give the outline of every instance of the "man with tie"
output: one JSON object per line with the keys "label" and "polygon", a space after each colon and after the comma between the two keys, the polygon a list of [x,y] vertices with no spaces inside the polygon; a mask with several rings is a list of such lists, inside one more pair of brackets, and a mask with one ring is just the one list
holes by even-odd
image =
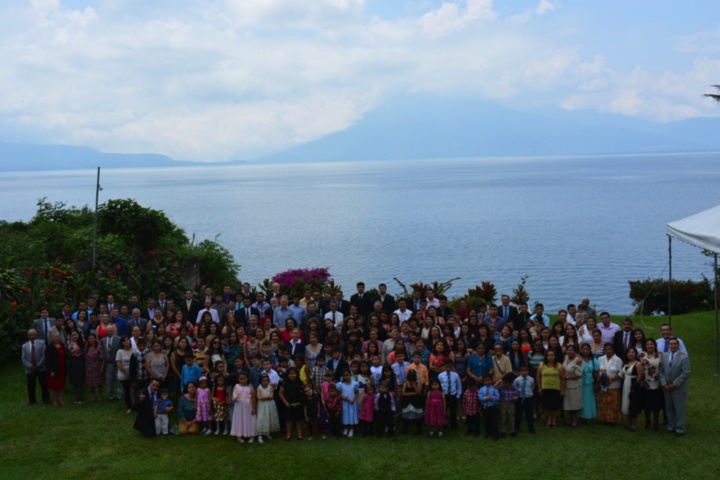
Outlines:
{"label": "man with tie", "polygon": [[185,316],[186,320],[191,321],[196,318],[201,306],[198,300],[194,299],[192,290],[185,290],[185,298],[180,302],[179,307]]}
{"label": "man with tie", "polygon": [[518,309],[510,304],[510,296],[504,293],[501,297],[501,304],[499,310],[499,315],[504,318],[506,322],[513,322],[515,329],[519,329],[522,325],[518,325],[518,321],[519,315]]}
{"label": "man with tie", "polygon": [[344,319],[344,316],[342,312],[338,311],[338,303],[335,299],[330,302],[330,311],[326,314],[324,318],[332,320],[333,323],[336,329],[338,329],[342,327]]}
{"label": "man with tie", "polygon": [[156,304],[156,308],[158,308],[163,311],[163,315],[166,313],[168,305],[166,294],[163,290],[158,293],[158,298]]}
{"label": "man with tie", "polygon": [[356,306],[358,313],[366,319],[368,315],[373,309],[373,301],[370,295],[365,295],[365,286],[364,282],[357,282],[356,287],[357,293],[351,296],[350,304]]}
{"label": "man with tie", "polygon": [[122,388],[118,379],[118,370],[116,358],[120,345],[120,338],[115,335],[115,326],[111,324],[106,327],[107,336],[101,343],[105,357],[105,380],[107,391],[107,399],[112,402],[115,398],[115,394],[116,390],[118,399],[122,399],[123,395]]}
{"label": "man with tie", "polygon": [[141,312],[139,308],[133,308],[131,318],[126,323],[126,328],[128,332],[132,332],[135,326],[138,326],[140,329],[141,335],[144,335],[148,321],[149,320],[141,317]]}
{"label": "man with tie", "polygon": [[408,307],[412,312],[416,313],[420,311],[422,299],[421,298],[421,292],[418,290],[414,290],[408,305]]}
{"label": "man with tie", "polygon": [[257,295],[252,292],[250,284],[248,282],[244,282],[242,286],[242,291],[240,292],[242,296],[243,300],[244,298],[248,298],[251,300],[251,304],[255,302],[257,299]]}
{"label": "man with tie", "polygon": [[396,306],[394,296],[387,294],[387,285],[381,282],[378,286],[378,295],[374,299],[375,302],[380,301],[382,305],[382,310],[389,314],[395,310]]}
{"label": "man with tie", "polygon": [[45,361],[45,342],[37,339],[37,331],[34,329],[28,329],[27,336],[28,341],[22,346],[21,353],[21,359],[25,370],[27,383],[28,399],[28,406],[36,404],[36,383],[40,384],[42,395],[42,401],[49,404],[49,392],[47,384]]}
{"label": "man with tie", "polygon": [[337,303],[337,311],[341,313],[345,316],[348,316],[350,311],[350,305],[348,301],[344,300],[343,296],[343,292],[338,290],[335,294],[335,300]]}
{"label": "man with tie", "polygon": [[613,345],[615,352],[625,364],[627,361],[627,357],[626,353],[628,348],[631,346],[633,333],[632,331],[633,323],[631,318],[627,317],[622,321],[622,329],[614,334],[613,341]]}
{"label": "man with tie", "polygon": [[55,324],[48,333],[49,339],[55,331],[59,335],[61,344],[66,346],[67,340],[67,335],[65,327],[65,319],[62,317],[57,317],[55,320]]}
{"label": "man with tie", "polygon": [[[657,345],[657,351],[662,354],[669,351],[669,339],[673,337],[672,332],[672,327],[668,324],[664,324],[660,326],[661,334],[661,338],[657,339],[656,343]],[[686,354],[688,353],[683,341],[679,338],[675,337],[679,344],[679,351]]]}
{"label": "man with tie", "polygon": [[245,297],[242,299],[243,303],[242,308],[236,311],[234,315],[237,323],[246,327],[249,324],[250,318],[253,315],[259,318],[261,315],[257,308],[253,308],[251,299],[249,297]]}
{"label": "man with tie", "polygon": [[685,407],[688,388],[688,381],[690,374],[690,364],[688,355],[679,351],[679,341],[672,336],[668,341],[668,352],[662,354],[660,370],[660,382],[664,395],[668,433],[673,433],[679,437],[685,433]]}
{"label": "man with tie", "polygon": [[460,378],[458,374],[454,369],[454,361],[448,358],[444,363],[444,371],[439,374],[438,379],[443,392],[446,397],[446,403],[448,407],[449,415],[449,423],[451,431],[457,431],[457,410],[458,402],[462,395],[462,386]]}
{"label": "man with tie", "polygon": [[49,339],[49,333],[51,329],[55,326],[55,319],[49,317],[49,310],[45,307],[40,308],[40,318],[33,321],[32,326],[36,333],[41,338],[47,346]]}
{"label": "man with tie", "polygon": [[154,414],[154,407],[155,403],[158,398],[158,393],[159,381],[156,379],[152,379],[147,387],[140,390],[132,408],[138,412],[133,427],[146,437],[151,438],[155,436],[156,432]]}
{"label": "man with tie", "polygon": [[119,309],[119,305],[117,305],[116,306],[114,297],[112,294],[108,294],[110,295],[107,295],[107,308],[108,312],[113,311],[111,310],[117,306]]}

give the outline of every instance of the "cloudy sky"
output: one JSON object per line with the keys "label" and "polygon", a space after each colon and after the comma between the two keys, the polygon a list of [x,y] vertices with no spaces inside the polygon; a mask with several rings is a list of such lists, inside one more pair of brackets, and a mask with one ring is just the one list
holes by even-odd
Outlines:
{"label": "cloudy sky", "polygon": [[0,10],[0,140],[92,146],[109,152],[162,153],[181,160],[214,161],[246,159],[306,142],[346,128],[394,96],[416,93],[493,101],[518,110],[547,106],[608,112],[660,121],[720,115],[720,107],[702,96],[720,81],[720,2],[710,0],[664,1],[454,0],[447,1],[335,0],[219,0],[202,2],[161,0],[3,0]]}

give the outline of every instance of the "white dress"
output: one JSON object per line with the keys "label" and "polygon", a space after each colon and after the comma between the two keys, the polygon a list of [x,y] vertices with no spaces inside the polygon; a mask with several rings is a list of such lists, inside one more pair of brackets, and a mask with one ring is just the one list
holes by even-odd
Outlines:
{"label": "white dress", "polygon": [[270,400],[257,400],[257,418],[256,431],[257,435],[267,435],[280,430],[279,418],[275,402],[272,400],[273,392],[272,388],[269,384],[267,388],[259,386],[257,392],[258,397],[270,397]]}

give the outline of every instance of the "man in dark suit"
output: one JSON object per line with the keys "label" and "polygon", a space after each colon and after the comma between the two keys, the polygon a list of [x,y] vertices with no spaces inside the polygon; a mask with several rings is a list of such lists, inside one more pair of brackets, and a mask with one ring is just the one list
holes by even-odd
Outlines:
{"label": "man in dark suit", "polygon": [[356,306],[359,314],[366,318],[373,309],[373,300],[370,295],[365,295],[365,286],[364,282],[358,282],[356,286],[357,290],[357,293],[351,296],[350,304]]}
{"label": "man in dark suit", "polygon": [[411,298],[407,302],[407,308],[413,312],[417,314],[421,310],[422,296],[421,292],[418,290],[413,290]]}
{"label": "man in dark suit", "polygon": [[439,295],[438,298],[440,305],[437,309],[437,313],[439,317],[446,319],[452,315],[453,313],[452,309],[447,306],[447,297],[444,295]]}
{"label": "man in dark suit", "polygon": [[36,332],[37,336],[47,345],[49,340],[49,333],[51,329],[55,326],[55,319],[49,317],[49,313],[48,308],[44,307],[40,309],[40,317],[32,322],[32,327]]}
{"label": "man in dark suit", "polygon": [[333,371],[333,377],[336,382],[342,380],[342,374],[344,371],[349,369],[349,365],[347,361],[342,358],[342,350],[338,347],[334,347],[332,354],[332,359],[328,363],[327,367]]}
{"label": "man in dark suit", "polygon": [[137,295],[131,295],[129,305],[128,303],[128,308],[131,313],[135,308],[136,308],[140,310],[140,311],[144,310],[142,305],[139,301],[139,299]]}
{"label": "man in dark suit", "polygon": [[118,380],[118,369],[116,359],[117,353],[120,348],[120,338],[115,333],[115,327],[111,323],[107,328],[107,337],[101,341],[105,357],[105,380],[107,391],[107,398],[111,401],[115,399],[116,391],[118,399],[123,399],[123,394],[122,388]]}
{"label": "man in dark suit", "polygon": [[616,354],[625,364],[627,361],[627,349],[633,344],[633,335],[632,331],[633,323],[631,318],[627,317],[622,321],[622,329],[614,334],[612,343]]}
{"label": "man in dark suit", "polygon": [[140,327],[141,335],[144,335],[148,321],[149,320],[141,317],[141,312],[139,308],[136,308],[132,310],[131,318],[127,321],[126,326],[127,332],[132,332],[134,327],[136,326]]}
{"label": "man in dark suit", "polygon": [[187,322],[194,323],[201,308],[201,305],[199,301],[193,298],[193,292],[190,290],[186,290],[185,294],[185,298],[179,302],[179,308],[183,313]]}
{"label": "man in dark suit", "polygon": [[387,289],[386,284],[380,283],[378,287],[378,295],[375,296],[374,301],[380,301],[382,305],[382,310],[389,314],[395,311],[395,298],[391,295],[387,294]]}
{"label": "man in dark suit", "polygon": [[499,315],[504,318],[506,322],[513,322],[515,329],[519,329],[525,326],[518,325],[519,315],[518,309],[510,304],[510,296],[504,293],[501,297],[501,304],[499,307]]}
{"label": "man in dark suit", "polygon": [[167,311],[168,305],[167,297],[166,299],[166,294],[163,290],[158,293],[158,298],[155,304],[157,309],[158,307],[163,313],[164,316]]}
{"label": "man in dark suit", "polygon": [[133,409],[137,411],[137,415],[133,427],[146,437],[151,438],[156,435],[154,412],[154,406],[156,398],[158,394],[159,380],[152,379],[147,388],[141,389],[133,405]]}
{"label": "man in dark suit", "polygon": [[256,295],[251,291],[251,287],[249,283],[248,282],[244,282],[242,286],[242,291],[238,293],[241,294],[243,299],[245,298],[249,298],[251,300],[251,304],[255,302],[256,300]]}
{"label": "man in dark suit", "polygon": [[267,293],[267,300],[269,303],[271,298],[276,298],[279,302],[283,294],[280,290],[280,284],[276,282],[272,283],[271,291]]}
{"label": "man in dark suit", "polygon": [[27,383],[28,399],[28,406],[32,405],[36,403],[36,383],[39,383],[42,391],[42,401],[49,404],[49,393],[46,376],[45,355],[45,343],[41,340],[37,339],[37,331],[34,329],[29,329],[27,335],[28,341],[21,348],[21,359],[25,370]]}
{"label": "man in dark suit", "polygon": [[690,374],[690,364],[688,355],[679,351],[679,341],[674,337],[669,340],[669,352],[662,354],[660,373],[660,383],[664,394],[668,433],[674,433],[677,437],[685,434],[685,407],[688,388],[688,381]]}
{"label": "man in dark suit", "polygon": [[287,349],[289,350],[293,359],[297,355],[305,355],[305,345],[300,338],[300,332],[299,328],[293,328],[291,332],[291,340],[285,344]]}
{"label": "man in dark suit", "polygon": [[237,322],[241,325],[247,326],[249,322],[251,316],[254,315],[258,318],[260,318],[260,313],[258,309],[251,306],[253,301],[248,297],[244,297],[243,300],[243,305],[241,309],[236,310],[234,315]]}
{"label": "man in dark suit", "polygon": [[342,291],[337,291],[335,294],[335,299],[337,303],[337,310],[345,316],[349,316],[350,307],[350,303],[346,300],[343,299],[343,295]]}

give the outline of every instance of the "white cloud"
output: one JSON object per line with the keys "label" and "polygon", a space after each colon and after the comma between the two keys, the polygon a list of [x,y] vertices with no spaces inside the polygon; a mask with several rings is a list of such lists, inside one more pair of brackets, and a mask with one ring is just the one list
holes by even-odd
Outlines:
{"label": "white cloud", "polygon": [[710,30],[699,32],[698,33],[677,38],[676,43],[676,50],[682,52],[688,52],[706,54],[716,54],[720,53],[720,26],[714,30]]}
{"label": "white cloud", "polygon": [[349,127],[390,96],[407,92],[435,92],[447,95],[492,99],[519,107],[553,102],[567,108],[587,108],[665,120],[717,114],[716,106],[700,96],[720,77],[719,61],[711,57],[698,58],[687,71],[640,68],[626,74],[613,70],[613,56],[583,47],[579,34],[543,30],[552,3],[542,1],[526,12],[496,11],[492,0],[449,1],[400,18],[382,18],[366,14],[363,0],[322,0],[306,3],[290,0],[242,1],[221,0],[203,5],[110,0],[95,8],[72,9],[56,0],[39,0],[4,10],[0,20],[0,116],[0,131],[34,130],[41,141],[88,145],[107,151],[164,153],[178,159],[223,160],[247,158],[303,143]]}
{"label": "white cloud", "polygon": [[496,19],[497,15],[493,8],[493,0],[466,0],[463,2],[443,2],[440,8],[429,11],[420,18],[419,22],[425,32],[434,37],[465,29],[468,25],[482,20],[491,21]]}
{"label": "white cloud", "polygon": [[549,0],[540,0],[539,3],[535,9],[535,13],[538,15],[543,15],[548,12],[553,10],[557,7]]}

